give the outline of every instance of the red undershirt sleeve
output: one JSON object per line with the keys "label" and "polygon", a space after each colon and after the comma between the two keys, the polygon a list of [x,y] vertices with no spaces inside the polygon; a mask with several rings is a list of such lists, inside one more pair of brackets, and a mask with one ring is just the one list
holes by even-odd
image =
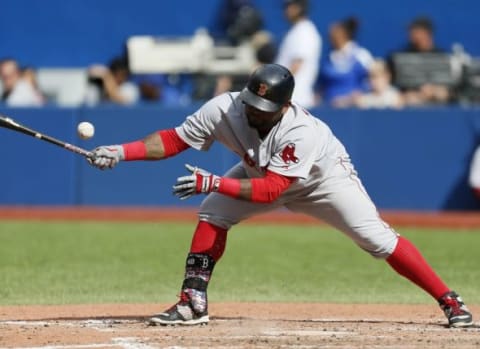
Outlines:
{"label": "red undershirt sleeve", "polygon": [[[175,155],[191,147],[181,139],[178,135],[174,129],[164,130],[158,131],[159,136],[161,137],[164,148],[164,158],[170,157]],[[146,146],[144,142],[140,140],[129,143],[122,144],[124,151],[125,161],[145,160],[147,156],[147,151]]]}
{"label": "red undershirt sleeve", "polygon": [[158,132],[162,140],[164,147],[164,158],[170,157],[175,155],[189,148],[190,146],[178,136],[177,132],[173,129],[169,129],[167,130],[162,130]]}

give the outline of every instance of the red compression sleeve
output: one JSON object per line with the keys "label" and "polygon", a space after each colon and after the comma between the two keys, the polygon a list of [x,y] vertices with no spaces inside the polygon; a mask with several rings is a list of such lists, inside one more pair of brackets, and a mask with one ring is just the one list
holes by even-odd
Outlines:
{"label": "red compression sleeve", "polygon": [[191,253],[205,253],[209,255],[217,262],[223,254],[226,244],[227,234],[227,230],[212,224],[201,220],[198,224],[193,237],[190,250]]}
{"label": "red compression sleeve", "polygon": [[[274,201],[282,192],[286,190],[295,179],[296,178],[286,177],[270,171],[267,171],[266,176],[262,178],[255,178],[251,179],[252,187],[251,201],[259,203],[269,203]],[[240,180],[234,178],[220,177],[217,192],[232,197],[237,198],[240,193]]]}
{"label": "red compression sleeve", "polygon": [[394,270],[420,287],[430,294],[434,299],[438,300],[441,296],[450,291],[446,284],[445,284],[426,261],[418,250],[410,241],[403,237],[399,237],[397,245],[394,251],[387,259],[387,261]]}
{"label": "red compression sleeve", "polygon": [[164,156],[165,158],[173,156],[191,147],[179,137],[175,129],[169,129],[167,130],[162,130],[158,132],[162,140],[164,148]]}
{"label": "red compression sleeve", "polygon": [[219,186],[217,190],[217,192],[221,193],[228,196],[236,198],[239,196],[240,192],[240,180],[238,179],[225,177],[221,177],[220,180]]}
{"label": "red compression sleeve", "polygon": [[260,203],[268,203],[272,202],[279,197],[281,193],[285,191],[296,178],[283,176],[267,170],[266,175],[262,178],[255,178],[251,179],[252,187],[252,197],[250,201]]}
{"label": "red compression sleeve", "polygon": [[122,145],[122,146],[124,150],[125,161],[142,160],[146,159],[146,148],[145,144],[141,141],[134,141],[136,142],[127,143]]}

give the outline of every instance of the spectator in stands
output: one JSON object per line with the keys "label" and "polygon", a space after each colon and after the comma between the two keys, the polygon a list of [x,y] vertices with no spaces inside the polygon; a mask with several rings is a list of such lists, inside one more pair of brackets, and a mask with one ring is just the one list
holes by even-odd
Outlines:
{"label": "spectator in stands", "polygon": [[314,85],[318,74],[322,45],[322,39],[314,23],[308,17],[308,0],[284,0],[284,13],[287,20],[291,23],[291,27],[281,42],[275,63],[285,66],[291,71],[295,79],[295,89],[291,98],[304,107],[309,108],[315,106],[315,100]]}
{"label": "spectator in stands", "polygon": [[369,89],[367,92],[358,94],[353,96],[353,105],[362,109],[375,108],[402,108],[404,103],[401,92],[391,84],[391,75],[387,66],[383,60],[375,60],[371,66],[369,72],[369,77],[368,81]]}
{"label": "spectator in stands", "polygon": [[[255,53],[256,63],[252,69],[253,72],[260,65],[273,63],[277,53],[277,48],[270,33],[261,29],[253,35],[250,41]],[[237,89],[239,85],[244,86],[250,73],[241,76],[237,76],[234,78],[229,75],[222,75],[218,76],[213,97],[229,91]]]}
{"label": "spectator in stands", "polygon": [[89,84],[85,100],[87,105],[95,105],[104,102],[109,102],[124,105],[132,105],[139,101],[139,89],[133,82],[129,81],[130,77],[130,73],[127,60],[121,57],[112,60],[109,66],[95,65],[89,68],[88,74]]}
{"label": "spectator in stands", "polygon": [[266,31],[262,30],[257,32],[252,38],[251,43],[255,51],[255,56],[257,64],[254,69],[258,68],[259,65],[270,64],[274,62],[277,55],[278,51],[277,47],[270,33]]}
{"label": "spectator in stands", "polygon": [[[222,44],[229,46],[236,46],[242,44],[251,45],[255,53],[258,62],[268,63],[272,63],[274,58],[267,57],[276,54],[276,48],[269,34],[263,30],[263,16],[252,0],[224,0],[221,4],[213,26],[209,29],[217,45]],[[198,92],[203,89],[204,100],[221,94],[228,91],[243,88],[251,72],[244,72],[242,73],[227,73],[201,80],[201,82],[197,80],[199,87]],[[257,68],[257,64],[252,69]]]}
{"label": "spectator in stands", "polygon": [[0,77],[2,89],[1,101],[11,107],[35,107],[44,105],[44,100],[29,80],[22,76],[22,72],[17,62],[14,59],[8,58],[0,61]]}
{"label": "spectator in stands", "polygon": [[139,88],[140,92],[141,101],[149,103],[159,103],[170,106],[187,105],[191,103],[191,96],[193,87],[190,74],[155,74],[141,74],[134,76],[133,80],[136,82]]}
{"label": "spectator in stands", "polygon": [[433,34],[434,30],[434,26],[432,21],[427,17],[422,16],[416,18],[412,20],[408,27],[408,42],[405,47],[398,52],[413,53],[444,53],[445,51],[435,45]]}
{"label": "spectator in stands", "polygon": [[217,15],[215,19],[215,23],[210,27],[210,31],[216,42],[223,42],[230,45],[237,45],[249,39],[258,31],[263,27],[263,19],[261,14],[254,4],[252,0],[224,0],[221,4]]}
{"label": "spectator in stands", "polygon": [[[446,53],[444,50],[436,46],[434,39],[434,26],[432,21],[428,17],[422,16],[414,19],[408,26],[408,42],[404,48],[391,54],[388,59],[394,82],[397,74],[396,67],[392,57],[396,54],[406,53],[415,54]],[[407,105],[421,105],[435,103],[446,103],[451,97],[451,93],[447,86],[430,83],[426,83],[414,89],[403,89],[404,98]]]}
{"label": "spectator in stands", "polygon": [[368,85],[367,81],[370,68],[374,60],[370,52],[359,45],[354,41],[358,30],[359,22],[354,16],[332,24],[329,30],[329,36],[332,47],[332,49],[323,66],[319,78],[319,90],[320,96],[324,103],[337,107],[346,107],[351,106],[353,96],[366,91]]}
{"label": "spectator in stands", "polygon": [[473,156],[470,164],[469,175],[469,184],[472,190],[476,196],[480,199],[480,144],[476,149]]}
{"label": "spectator in stands", "polygon": [[30,84],[33,88],[37,96],[38,100],[40,100],[43,105],[47,102],[47,98],[41,90],[38,83],[36,71],[32,67],[28,66],[21,68],[21,72],[22,78],[26,81],[30,83]]}

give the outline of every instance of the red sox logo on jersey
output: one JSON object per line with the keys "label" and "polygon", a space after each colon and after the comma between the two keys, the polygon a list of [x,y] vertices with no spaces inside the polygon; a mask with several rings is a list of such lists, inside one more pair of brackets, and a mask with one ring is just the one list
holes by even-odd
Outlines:
{"label": "red sox logo on jersey", "polygon": [[280,156],[287,165],[291,164],[292,162],[294,163],[298,163],[299,161],[298,157],[296,157],[294,153],[295,151],[295,144],[293,143],[289,143],[283,150]]}
{"label": "red sox logo on jersey", "polygon": [[268,87],[266,84],[262,83],[260,83],[257,93],[260,96],[264,96],[266,94]]}

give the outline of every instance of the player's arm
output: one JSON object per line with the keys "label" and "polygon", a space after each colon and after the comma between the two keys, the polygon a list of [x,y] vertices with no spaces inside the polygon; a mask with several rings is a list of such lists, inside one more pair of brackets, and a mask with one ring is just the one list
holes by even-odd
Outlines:
{"label": "player's arm", "polygon": [[216,176],[204,170],[187,165],[187,168],[192,174],[188,176],[179,177],[174,188],[174,194],[181,199],[185,199],[195,194],[215,192],[238,199],[260,203],[269,203],[274,201],[294,182],[296,178],[284,176],[267,170],[265,176],[261,178],[240,179]]}
{"label": "player's arm", "polygon": [[158,160],[173,156],[190,147],[199,150],[207,150],[214,140],[213,132],[217,126],[222,121],[221,110],[218,105],[223,105],[231,100],[229,96],[225,94],[209,101],[193,114],[187,117],[183,123],[175,129],[171,129],[159,131],[147,136],[144,139],[129,143],[97,147],[93,151],[95,158],[88,161],[94,166],[100,169],[114,168],[120,161],[149,160]]}
{"label": "player's arm", "polygon": [[[179,137],[175,129],[168,129],[159,131],[147,136],[143,140],[122,145],[125,152],[125,161],[134,160],[159,160],[173,156],[191,147]],[[141,150],[137,157],[136,151],[137,147]]]}
{"label": "player's arm", "polygon": [[174,129],[158,131],[147,136],[144,139],[128,143],[116,145],[101,146],[93,150],[94,159],[90,160],[91,164],[101,169],[112,168],[120,161],[151,160],[158,160],[173,156],[189,148],[189,145],[182,140]]}

